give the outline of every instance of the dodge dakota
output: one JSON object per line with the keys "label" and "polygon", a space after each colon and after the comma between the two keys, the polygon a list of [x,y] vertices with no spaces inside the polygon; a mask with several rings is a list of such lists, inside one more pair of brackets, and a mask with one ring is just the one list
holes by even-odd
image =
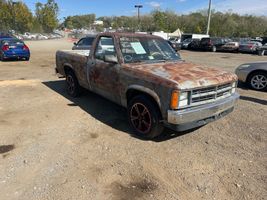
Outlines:
{"label": "dodge dakota", "polygon": [[156,36],[140,34],[126,33],[100,33],[96,37],[90,50],[85,51],[77,50],[56,51],[56,72],[62,77],[66,77],[66,88],[69,95],[76,98],[83,87],[127,108],[127,112],[129,123],[136,134],[145,138],[150,139],[160,135],[165,127],[169,128],[176,131],[183,131],[199,127],[216,120],[228,114],[233,111],[235,103],[239,96],[236,91],[237,81],[237,77],[235,74],[217,69],[204,67],[183,61],[164,39]]}

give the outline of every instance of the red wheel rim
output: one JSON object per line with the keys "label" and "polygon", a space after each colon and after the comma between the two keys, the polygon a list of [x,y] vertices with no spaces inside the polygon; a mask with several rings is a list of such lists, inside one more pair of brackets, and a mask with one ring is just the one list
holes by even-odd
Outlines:
{"label": "red wheel rim", "polygon": [[130,114],[130,119],[133,126],[137,131],[141,133],[146,134],[150,131],[152,122],[150,113],[146,106],[140,103],[136,103],[131,107]]}

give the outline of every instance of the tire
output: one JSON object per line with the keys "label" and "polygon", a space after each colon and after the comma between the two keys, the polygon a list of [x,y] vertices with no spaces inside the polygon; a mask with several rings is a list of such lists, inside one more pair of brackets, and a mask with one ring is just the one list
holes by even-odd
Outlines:
{"label": "tire", "polygon": [[80,94],[81,88],[75,75],[74,73],[75,72],[69,71],[67,72],[66,73],[66,89],[68,94],[72,97],[78,97]]}
{"label": "tire", "polygon": [[24,59],[26,60],[24,61],[29,61],[31,59],[28,57]]}
{"label": "tire", "polygon": [[216,52],[217,50],[216,46],[213,46],[212,48],[212,52]]}
{"label": "tire", "polygon": [[247,81],[250,87],[255,90],[260,91],[266,91],[267,89],[267,73],[265,72],[255,72],[253,73],[249,76],[248,81]]}
{"label": "tire", "polygon": [[131,99],[127,107],[127,111],[129,123],[136,135],[145,139],[152,139],[158,136],[162,133],[164,128],[162,124],[160,123],[161,117],[161,115],[157,105],[145,95],[139,95]]}

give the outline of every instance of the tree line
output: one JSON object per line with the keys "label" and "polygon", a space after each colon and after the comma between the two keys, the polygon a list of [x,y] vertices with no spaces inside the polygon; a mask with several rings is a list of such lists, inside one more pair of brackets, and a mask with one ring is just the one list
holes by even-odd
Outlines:
{"label": "tree line", "polygon": [[44,32],[49,33],[53,31],[54,29],[58,27],[58,13],[59,9],[57,3],[53,0],[47,0],[47,2],[43,4],[38,1],[35,5],[35,13],[32,13],[30,9],[28,8],[26,4],[21,1],[4,0],[0,0],[0,32],[6,32],[10,30],[14,30],[14,31],[22,33],[27,32]]}
{"label": "tree line", "polygon": [[[47,0],[47,2],[43,4],[38,1],[35,5],[35,10],[33,14],[26,4],[21,1],[15,3],[11,0],[0,0],[0,31],[13,30],[23,33],[24,32],[51,32],[56,28],[80,29],[85,28],[89,29],[92,28],[102,31],[106,28],[110,28],[118,30],[130,31],[132,32],[137,30],[147,32],[161,31],[168,32],[174,32],[177,28],[186,33],[197,33],[201,34],[206,32],[207,16],[207,10],[202,10],[190,13],[191,14],[178,14],[170,10],[155,10],[148,14],[140,16],[140,23],[136,16],[105,16],[97,18],[95,14],[69,16],[64,18],[63,22],[59,23],[58,16],[59,12],[59,8],[55,0]],[[232,12],[231,11],[224,13],[213,10],[211,19],[210,34],[212,36],[239,37],[246,37],[267,36],[267,16],[240,15]],[[94,25],[95,19],[104,21],[103,25]]]}
{"label": "tree line", "polygon": [[[206,33],[207,19],[207,10],[202,10],[186,14],[180,15],[172,11],[166,10],[167,11],[156,10],[148,14],[140,16],[140,24],[136,16],[122,16],[100,17],[96,20],[102,20],[104,23],[102,27],[97,26],[98,31],[102,28],[107,28],[111,27],[112,29],[128,31],[132,32],[137,30],[147,32],[161,31],[168,32],[174,32],[178,28],[185,33],[196,33],[201,34]],[[212,15],[210,29],[210,35],[213,36],[236,37],[248,37],[267,36],[267,17],[263,16],[243,15],[236,14],[229,11],[225,13],[213,11],[212,10]],[[93,24],[94,13],[89,15],[67,17],[62,24],[62,27],[79,29],[80,27],[88,28],[96,27]]]}

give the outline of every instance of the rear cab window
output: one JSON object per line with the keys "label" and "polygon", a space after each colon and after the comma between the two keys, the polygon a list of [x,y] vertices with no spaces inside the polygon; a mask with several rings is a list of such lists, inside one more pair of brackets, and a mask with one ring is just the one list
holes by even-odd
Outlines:
{"label": "rear cab window", "polygon": [[95,58],[101,60],[105,61],[104,60],[105,55],[112,55],[117,56],[115,49],[114,41],[112,37],[108,36],[101,36],[98,41],[95,53]]}

